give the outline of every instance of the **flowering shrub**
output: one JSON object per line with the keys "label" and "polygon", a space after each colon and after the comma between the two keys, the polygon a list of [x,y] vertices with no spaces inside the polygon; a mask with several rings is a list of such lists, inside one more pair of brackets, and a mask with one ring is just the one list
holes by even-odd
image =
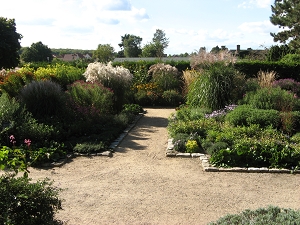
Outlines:
{"label": "flowering shrub", "polygon": [[186,145],[185,143],[186,147],[186,152],[189,153],[194,153],[199,151],[199,147],[196,140],[187,140]]}
{"label": "flowering shrub", "polygon": [[27,84],[31,82],[34,78],[34,74],[31,72],[23,72],[12,70],[11,71],[1,72],[0,75],[0,88],[1,92],[5,92],[9,94],[11,98],[12,97],[16,97],[19,93],[22,88]]}
{"label": "flowering shrub", "polygon": [[132,82],[133,76],[128,69],[119,66],[115,67],[112,66],[112,62],[109,62],[108,64],[97,62],[93,63],[90,63],[87,68],[83,75],[85,76],[87,82],[94,82],[98,81],[106,87],[112,89],[114,93],[115,103],[115,107],[117,110],[121,110],[122,106],[126,101],[126,96],[127,92],[130,88]]}
{"label": "flowering shrub", "polygon": [[83,74],[84,70],[73,66],[61,64],[56,64],[54,65],[49,65],[46,67],[39,67],[34,73],[36,77],[37,80],[49,80],[54,81],[61,85],[61,86],[65,90],[67,85],[72,83],[77,80],[83,80],[84,78]]}
{"label": "flowering shrub", "polygon": [[112,113],[113,101],[113,92],[109,88],[105,88],[102,84],[98,82],[93,82],[95,83],[81,81],[77,81],[72,84],[68,86],[68,90],[66,93],[70,98],[70,103],[77,113],[78,113],[82,116],[86,117],[91,116],[97,114],[107,114]]}
{"label": "flowering shrub", "polygon": [[295,81],[294,79],[288,78],[286,79],[280,79],[273,82],[273,87],[280,87],[282,89],[293,92],[295,94],[298,96],[300,96],[300,82]]}

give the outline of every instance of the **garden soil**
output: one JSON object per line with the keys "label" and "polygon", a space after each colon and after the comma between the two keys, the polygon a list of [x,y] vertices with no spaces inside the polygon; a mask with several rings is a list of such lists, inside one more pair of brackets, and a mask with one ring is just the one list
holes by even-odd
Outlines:
{"label": "garden soil", "polygon": [[248,209],[255,209],[271,205],[285,208],[300,209],[300,174],[239,173],[235,172],[203,172],[199,158],[170,158],[165,156],[167,145],[168,135],[167,130],[168,118],[175,109],[146,108],[147,112],[138,122],[116,149],[112,157],[80,157],[74,158],[64,165],[60,167],[45,169],[36,169],[30,168],[29,176],[34,180],[47,177],[54,181],[54,185],[64,189],[60,196],[63,200],[63,209],[57,213],[57,218],[70,225],[139,224],[150,225],[154,224],[171,225],[175,224],[190,225],[203,225],[208,223],[228,214],[235,214]]}

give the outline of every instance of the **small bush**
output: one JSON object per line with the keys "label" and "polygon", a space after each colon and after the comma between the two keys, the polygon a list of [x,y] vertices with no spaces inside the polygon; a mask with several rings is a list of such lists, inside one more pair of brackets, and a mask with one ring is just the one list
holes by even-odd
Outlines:
{"label": "small bush", "polygon": [[288,78],[286,79],[281,79],[274,81],[272,85],[274,86],[272,87],[280,87],[282,89],[293,92],[295,94],[298,96],[300,96],[300,83],[296,81],[293,79]]}
{"label": "small bush", "polygon": [[25,104],[27,109],[32,113],[34,117],[42,118],[54,116],[61,116],[63,113],[65,102],[64,93],[60,85],[51,81],[45,80],[47,81],[34,81],[25,86],[21,91],[20,96],[21,102]]}
{"label": "small bush", "polygon": [[167,90],[163,92],[162,97],[164,105],[169,106],[179,106],[183,101],[182,95],[177,91],[175,90]]}
{"label": "small bush", "polygon": [[137,104],[125,104],[124,106],[123,104],[123,108],[122,112],[127,112],[131,113],[135,115],[138,115],[139,113],[143,113],[144,111],[142,107],[143,106],[141,106]]}
{"label": "small bush", "polygon": [[102,142],[98,143],[91,143],[83,142],[85,143],[80,143],[76,144],[76,145],[73,150],[74,150],[74,152],[85,154],[89,154],[94,153],[101,152],[105,150],[107,146],[103,143]]}
{"label": "small bush", "polygon": [[34,78],[34,77],[33,73],[29,72],[10,71],[4,76],[0,76],[0,88],[1,92],[5,92],[9,94],[10,97],[17,97],[21,89],[27,84],[31,82]]}
{"label": "small bush", "polygon": [[76,112],[83,116],[87,117],[89,116],[93,116],[93,114],[109,114],[113,112],[113,93],[110,89],[106,88],[99,82],[93,82],[95,83],[81,81],[77,81],[67,87],[68,91],[66,92],[70,99],[70,103]]}
{"label": "small bush", "polygon": [[243,104],[248,104],[252,106],[253,108],[264,109],[272,109],[280,111],[293,111],[298,110],[299,106],[299,100],[295,97],[293,93],[289,92],[278,87],[276,88],[265,88],[259,89],[255,92],[250,92],[245,95],[243,100],[240,102]]}
{"label": "small bush", "polygon": [[59,193],[61,189],[53,186],[53,183],[46,179],[32,183],[30,178],[22,177],[17,178],[13,175],[5,174],[0,177],[0,224],[38,225],[42,224],[49,225],[61,224],[59,223],[61,222],[55,219],[55,214],[57,211],[62,209],[61,204],[62,201],[59,198]]}
{"label": "small bush", "polygon": [[260,208],[255,210],[251,210],[247,209],[239,214],[227,215],[219,219],[218,221],[209,223],[209,225],[230,225],[234,224],[245,225],[283,225],[300,224],[300,211],[290,209],[286,209],[273,206],[269,206],[268,208]]}
{"label": "small bush", "polygon": [[225,120],[234,126],[248,126],[252,124],[257,124],[261,126],[259,127],[264,127],[271,126],[275,128],[279,127],[280,121],[280,115],[279,111],[273,110],[255,109],[248,105],[242,105],[237,107],[226,115]]}

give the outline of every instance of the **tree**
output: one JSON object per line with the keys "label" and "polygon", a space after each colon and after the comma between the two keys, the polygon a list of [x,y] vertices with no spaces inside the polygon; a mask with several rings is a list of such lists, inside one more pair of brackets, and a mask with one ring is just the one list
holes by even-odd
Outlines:
{"label": "tree", "polygon": [[124,56],[127,57],[139,57],[142,52],[142,50],[140,46],[142,41],[142,39],[141,37],[129,34],[125,34],[124,36],[121,36],[121,41],[122,41],[119,45],[124,52]]}
{"label": "tree", "polygon": [[156,44],[151,42],[152,43],[149,43],[145,45],[144,46],[142,50],[142,57],[157,57],[157,46]]}
{"label": "tree", "polygon": [[221,49],[217,44],[217,46],[212,48],[210,52],[213,53],[217,53],[221,51]]}
{"label": "tree", "polygon": [[52,61],[53,57],[51,49],[46,45],[45,46],[42,42],[32,43],[31,47],[24,48],[24,49],[21,55],[21,59],[25,62],[41,62],[48,61],[48,62]]}
{"label": "tree", "polygon": [[22,37],[22,35],[16,32],[16,27],[15,20],[13,19],[9,19],[1,17],[0,18],[0,69],[3,68],[12,68],[17,66],[19,62],[20,57],[18,52],[21,48],[20,41]]}
{"label": "tree", "polygon": [[169,41],[168,37],[167,39],[166,36],[166,35],[164,31],[159,29],[156,29],[156,31],[152,40],[153,42],[156,46],[156,53],[157,57],[161,58],[164,54],[164,50],[168,47]]}
{"label": "tree", "polygon": [[270,33],[274,41],[286,44],[287,43],[294,49],[300,49],[300,12],[299,14],[300,8],[300,0],[275,0],[274,5],[271,6],[272,14],[270,20],[273,25],[277,25],[283,30],[277,33]]}
{"label": "tree", "polygon": [[114,48],[109,44],[99,44],[97,50],[94,51],[93,56],[94,59],[98,59],[99,62],[108,62],[113,60],[114,58]]}

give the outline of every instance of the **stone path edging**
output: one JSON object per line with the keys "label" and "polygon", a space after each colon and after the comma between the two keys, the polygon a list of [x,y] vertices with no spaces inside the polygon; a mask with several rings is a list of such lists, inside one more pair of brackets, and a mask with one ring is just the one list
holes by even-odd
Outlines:
{"label": "stone path edging", "polygon": [[255,167],[247,167],[249,168],[243,167],[223,168],[216,167],[212,166],[209,162],[209,155],[208,155],[201,153],[181,153],[174,150],[173,139],[168,139],[168,144],[166,152],[166,156],[168,157],[172,157],[193,158],[199,158],[201,162],[203,169],[203,171],[208,172],[237,172],[258,173],[289,173],[300,174],[300,170],[279,169],[270,169],[266,167],[257,168]]}

